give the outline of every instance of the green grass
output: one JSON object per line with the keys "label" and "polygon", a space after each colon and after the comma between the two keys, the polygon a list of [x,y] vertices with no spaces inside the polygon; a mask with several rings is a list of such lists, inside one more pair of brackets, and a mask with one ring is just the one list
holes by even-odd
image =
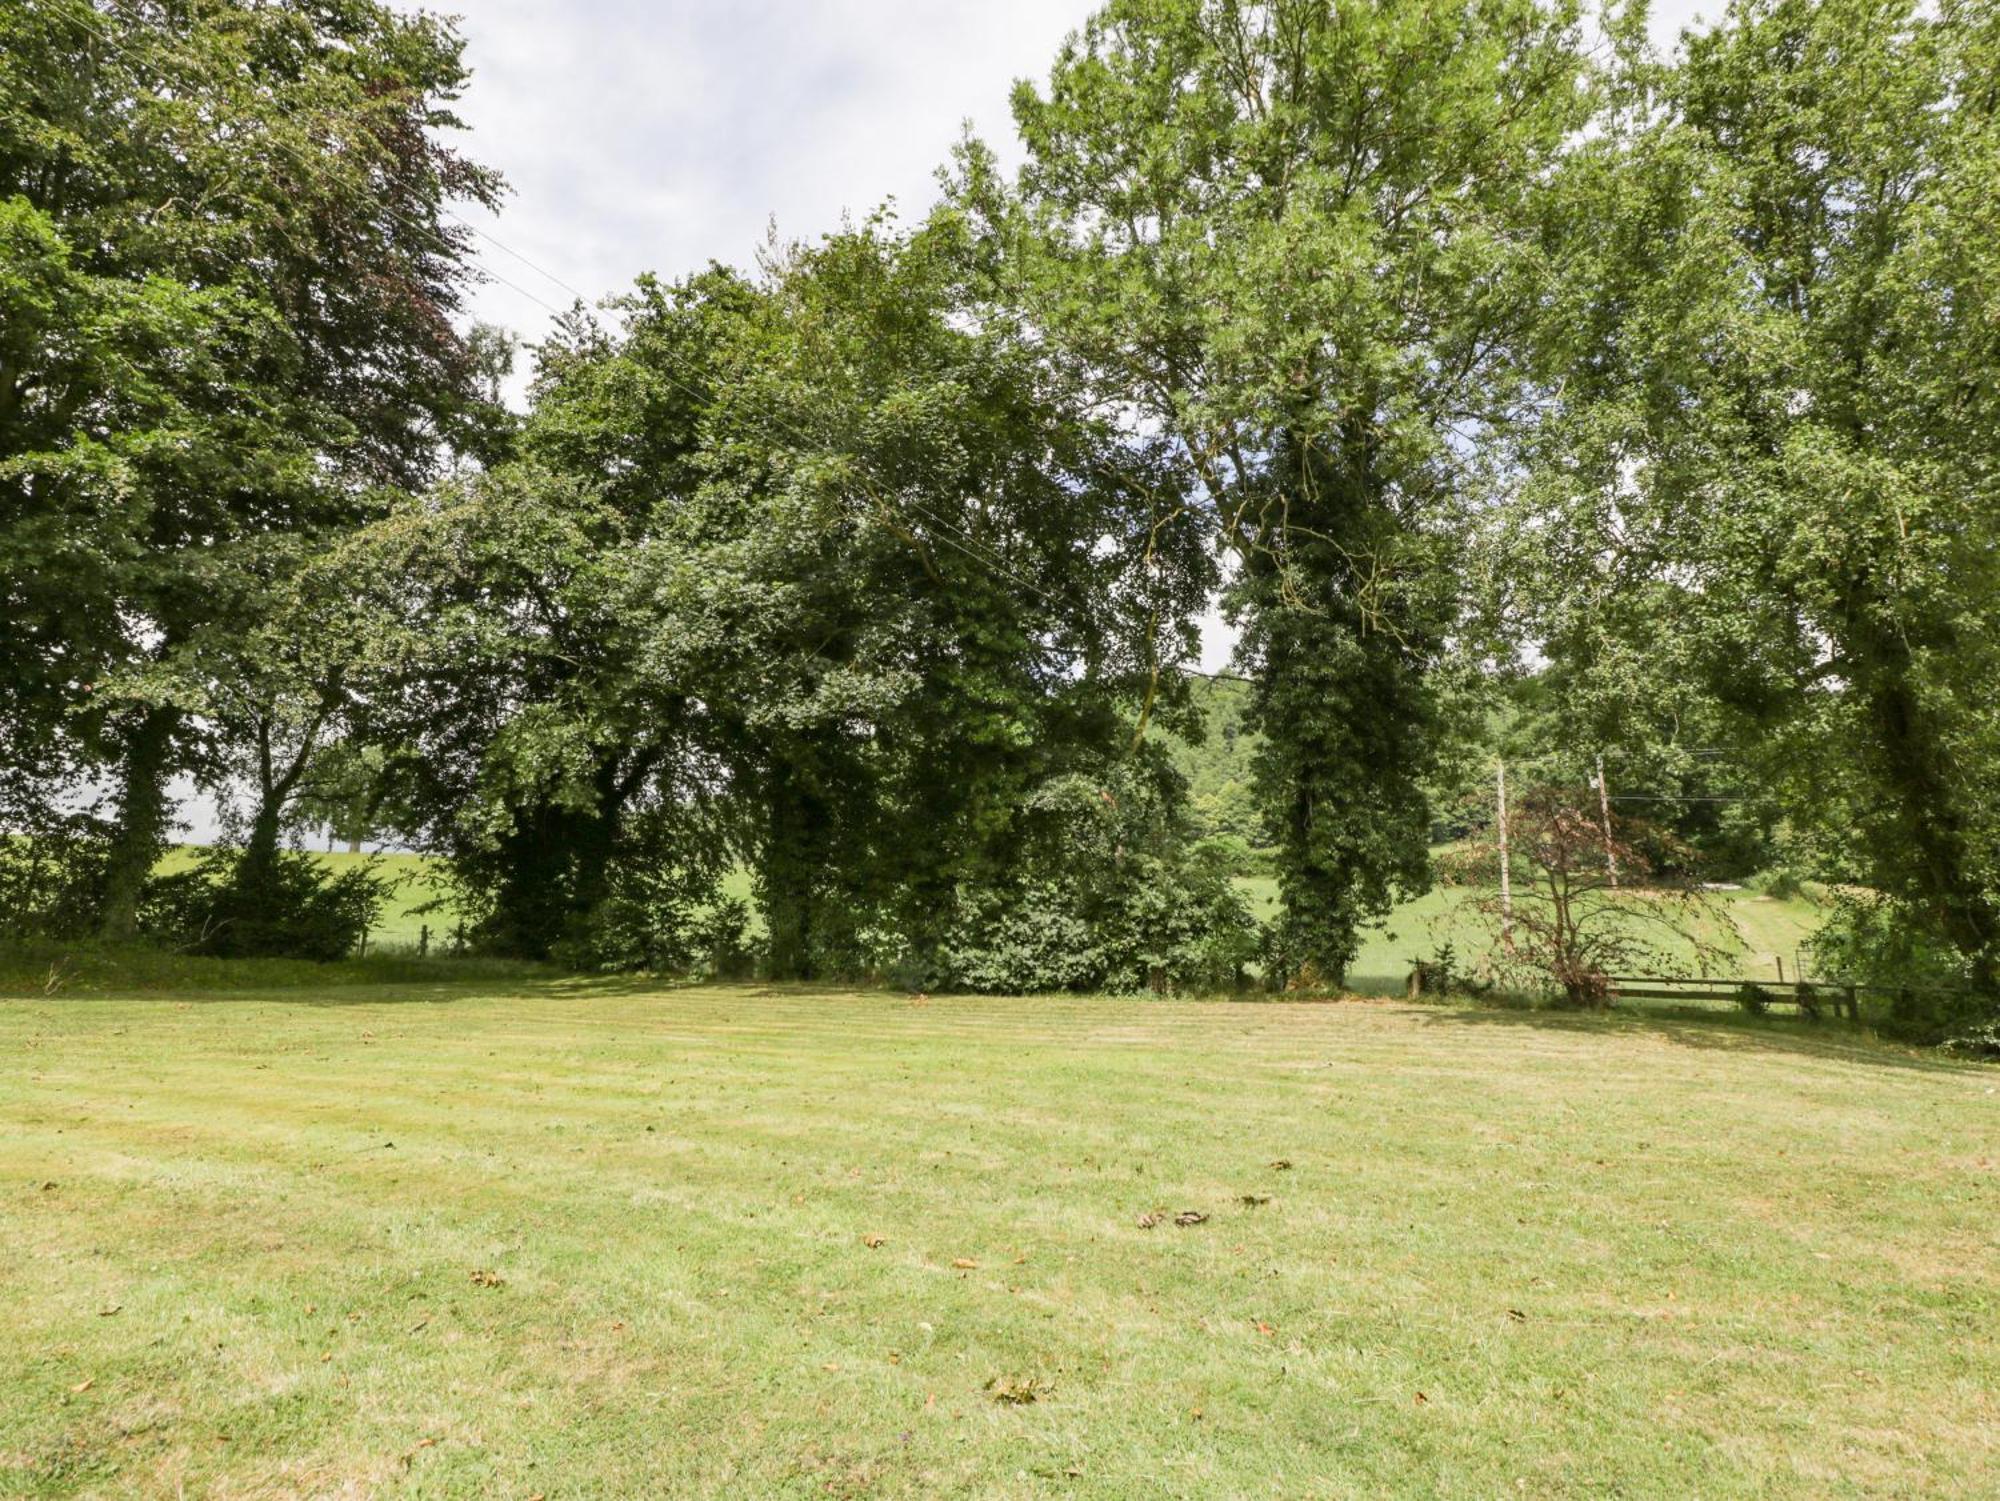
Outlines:
{"label": "green grass", "polygon": [[[1925,1059],[1795,1024],[1570,1017],[1401,1006],[955,999],[746,988],[664,989],[553,979],[500,993],[446,984],[0,1001],[0,1494],[43,1496],[1720,1496],[1989,1495],[2000,1466],[2000,1072]],[[1153,1210],[1206,1212],[1205,1224],[1139,1228]]]}

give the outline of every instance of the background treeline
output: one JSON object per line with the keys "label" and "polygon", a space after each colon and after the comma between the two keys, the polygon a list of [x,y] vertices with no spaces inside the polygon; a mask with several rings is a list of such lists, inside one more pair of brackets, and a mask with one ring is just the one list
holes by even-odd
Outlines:
{"label": "background treeline", "polygon": [[[954,153],[940,205],[913,228],[884,217],[575,310],[533,357],[525,414],[500,401],[516,351],[460,312],[476,263],[454,205],[494,203],[501,184],[453,145],[461,43],[448,24],[373,4],[29,2],[0,12],[0,776],[0,902],[13,932],[151,939],[227,953],[342,953],[380,896],[366,871],[334,877],[289,848],[304,825],[389,836],[445,857],[482,948],[579,964],[1012,989],[1339,982],[1367,925],[1430,882],[1432,842],[1477,832],[1496,751],[1536,788],[1583,800],[1601,757],[1621,814],[1644,812],[1677,879],[1779,866],[1845,892],[1826,950],[1846,972],[2000,987],[2000,721],[1995,709],[2000,508],[2000,6],[1751,0],[1662,58],[1644,44],[1644,13],[1525,1],[1111,0],[1014,101],[1026,163],[1009,178],[976,140]],[[235,837],[191,872],[155,874],[185,781],[228,797]],[[1236,682],[1196,678],[1197,620],[1217,596],[1241,633]],[[1276,876],[1279,915],[1260,932],[1230,880],[1253,869]],[[725,892],[747,870],[757,913]]]}

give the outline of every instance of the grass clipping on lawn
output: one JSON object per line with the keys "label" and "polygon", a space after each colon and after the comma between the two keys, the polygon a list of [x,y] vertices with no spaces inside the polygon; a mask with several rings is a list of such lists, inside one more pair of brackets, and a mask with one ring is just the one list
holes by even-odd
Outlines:
{"label": "grass clipping on lawn", "polygon": [[860,1495],[1987,1495],[2000,1468],[2000,1073],[1780,1027],[1401,1007],[935,998],[742,988],[662,989],[571,980],[503,992],[436,986],[236,996],[58,997],[0,1002],[0,1495]]}

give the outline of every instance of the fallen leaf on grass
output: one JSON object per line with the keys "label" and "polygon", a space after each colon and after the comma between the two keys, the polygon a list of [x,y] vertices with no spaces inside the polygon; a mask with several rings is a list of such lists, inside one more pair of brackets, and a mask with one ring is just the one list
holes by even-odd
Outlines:
{"label": "fallen leaf on grass", "polygon": [[1190,1227],[1204,1223],[1209,1217],[1207,1213],[1191,1210],[1185,1210],[1175,1215],[1174,1222],[1179,1227]]}
{"label": "fallen leaf on grass", "polygon": [[1266,1321],[1257,1321],[1255,1325],[1256,1331],[1261,1335],[1269,1337],[1276,1333],[1275,1327]]}
{"label": "fallen leaf on grass", "polygon": [[470,1274],[470,1280],[474,1285],[491,1288],[498,1288],[505,1285],[504,1279],[496,1272],[484,1268],[473,1270]]}
{"label": "fallen leaf on grass", "polygon": [[1261,1207],[1271,1202],[1271,1196],[1267,1194],[1252,1194],[1241,1195],[1239,1202],[1246,1207]]}
{"label": "fallen leaf on grass", "polygon": [[87,1378],[70,1388],[72,1394],[81,1394],[91,1389],[94,1384],[94,1378]]}
{"label": "fallen leaf on grass", "polygon": [[1518,1322],[1526,1322],[1526,1316],[1524,1312],[1510,1307],[1506,1312],[1509,1319]]}
{"label": "fallen leaf on grass", "polygon": [[961,1257],[953,1260],[952,1267],[956,1269],[968,1270],[978,1268],[979,1263],[975,1259]]}
{"label": "fallen leaf on grass", "polygon": [[996,1402],[1012,1405],[1023,1405],[1032,1404],[1052,1391],[1052,1387],[1036,1375],[1020,1378],[995,1378],[987,1383],[987,1389]]}
{"label": "fallen leaf on grass", "polygon": [[1150,1211],[1141,1215],[1136,1222],[1140,1229],[1149,1229],[1153,1228],[1164,1220],[1165,1216],[1164,1211]]}
{"label": "fallen leaf on grass", "polygon": [[1269,1164],[1270,1168],[1277,1171],[1288,1171],[1293,1167],[1293,1163],[1288,1159],[1276,1159]]}
{"label": "fallen leaf on grass", "polygon": [[1419,1406],[1424,1405],[1428,1405],[1430,1400],[1426,1394],[1421,1391],[1417,1391],[1414,1395],[1414,1404]]}
{"label": "fallen leaf on grass", "polygon": [[122,1305],[114,1305],[112,1306],[98,1310],[98,1317],[109,1317],[114,1316],[122,1311]]}
{"label": "fallen leaf on grass", "polygon": [[869,1234],[862,1237],[862,1242],[867,1249],[877,1249],[885,1244],[885,1237],[878,1234]]}

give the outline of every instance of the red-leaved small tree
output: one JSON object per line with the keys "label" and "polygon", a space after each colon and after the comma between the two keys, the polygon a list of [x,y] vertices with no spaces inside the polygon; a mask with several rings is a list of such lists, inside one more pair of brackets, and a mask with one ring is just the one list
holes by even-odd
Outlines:
{"label": "red-leaved small tree", "polygon": [[1472,904],[1494,931],[1490,965],[1502,982],[1558,989],[1571,1006],[1597,1008],[1609,1005],[1611,977],[1620,974],[1668,975],[1685,969],[1690,958],[1701,973],[1709,973],[1729,951],[1711,935],[1729,930],[1725,916],[1696,884],[1656,884],[1656,859],[1662,851],[1682,869],[1693,855],[1663,830],[1614,817],[1608,829],[1592,797],[1535,787],[1509,812],[1505,842],[1512,901],[1503,897],[1498,882],[1502,843],[1497,827],[1450,858],[1451,875],[1482,890]]}

